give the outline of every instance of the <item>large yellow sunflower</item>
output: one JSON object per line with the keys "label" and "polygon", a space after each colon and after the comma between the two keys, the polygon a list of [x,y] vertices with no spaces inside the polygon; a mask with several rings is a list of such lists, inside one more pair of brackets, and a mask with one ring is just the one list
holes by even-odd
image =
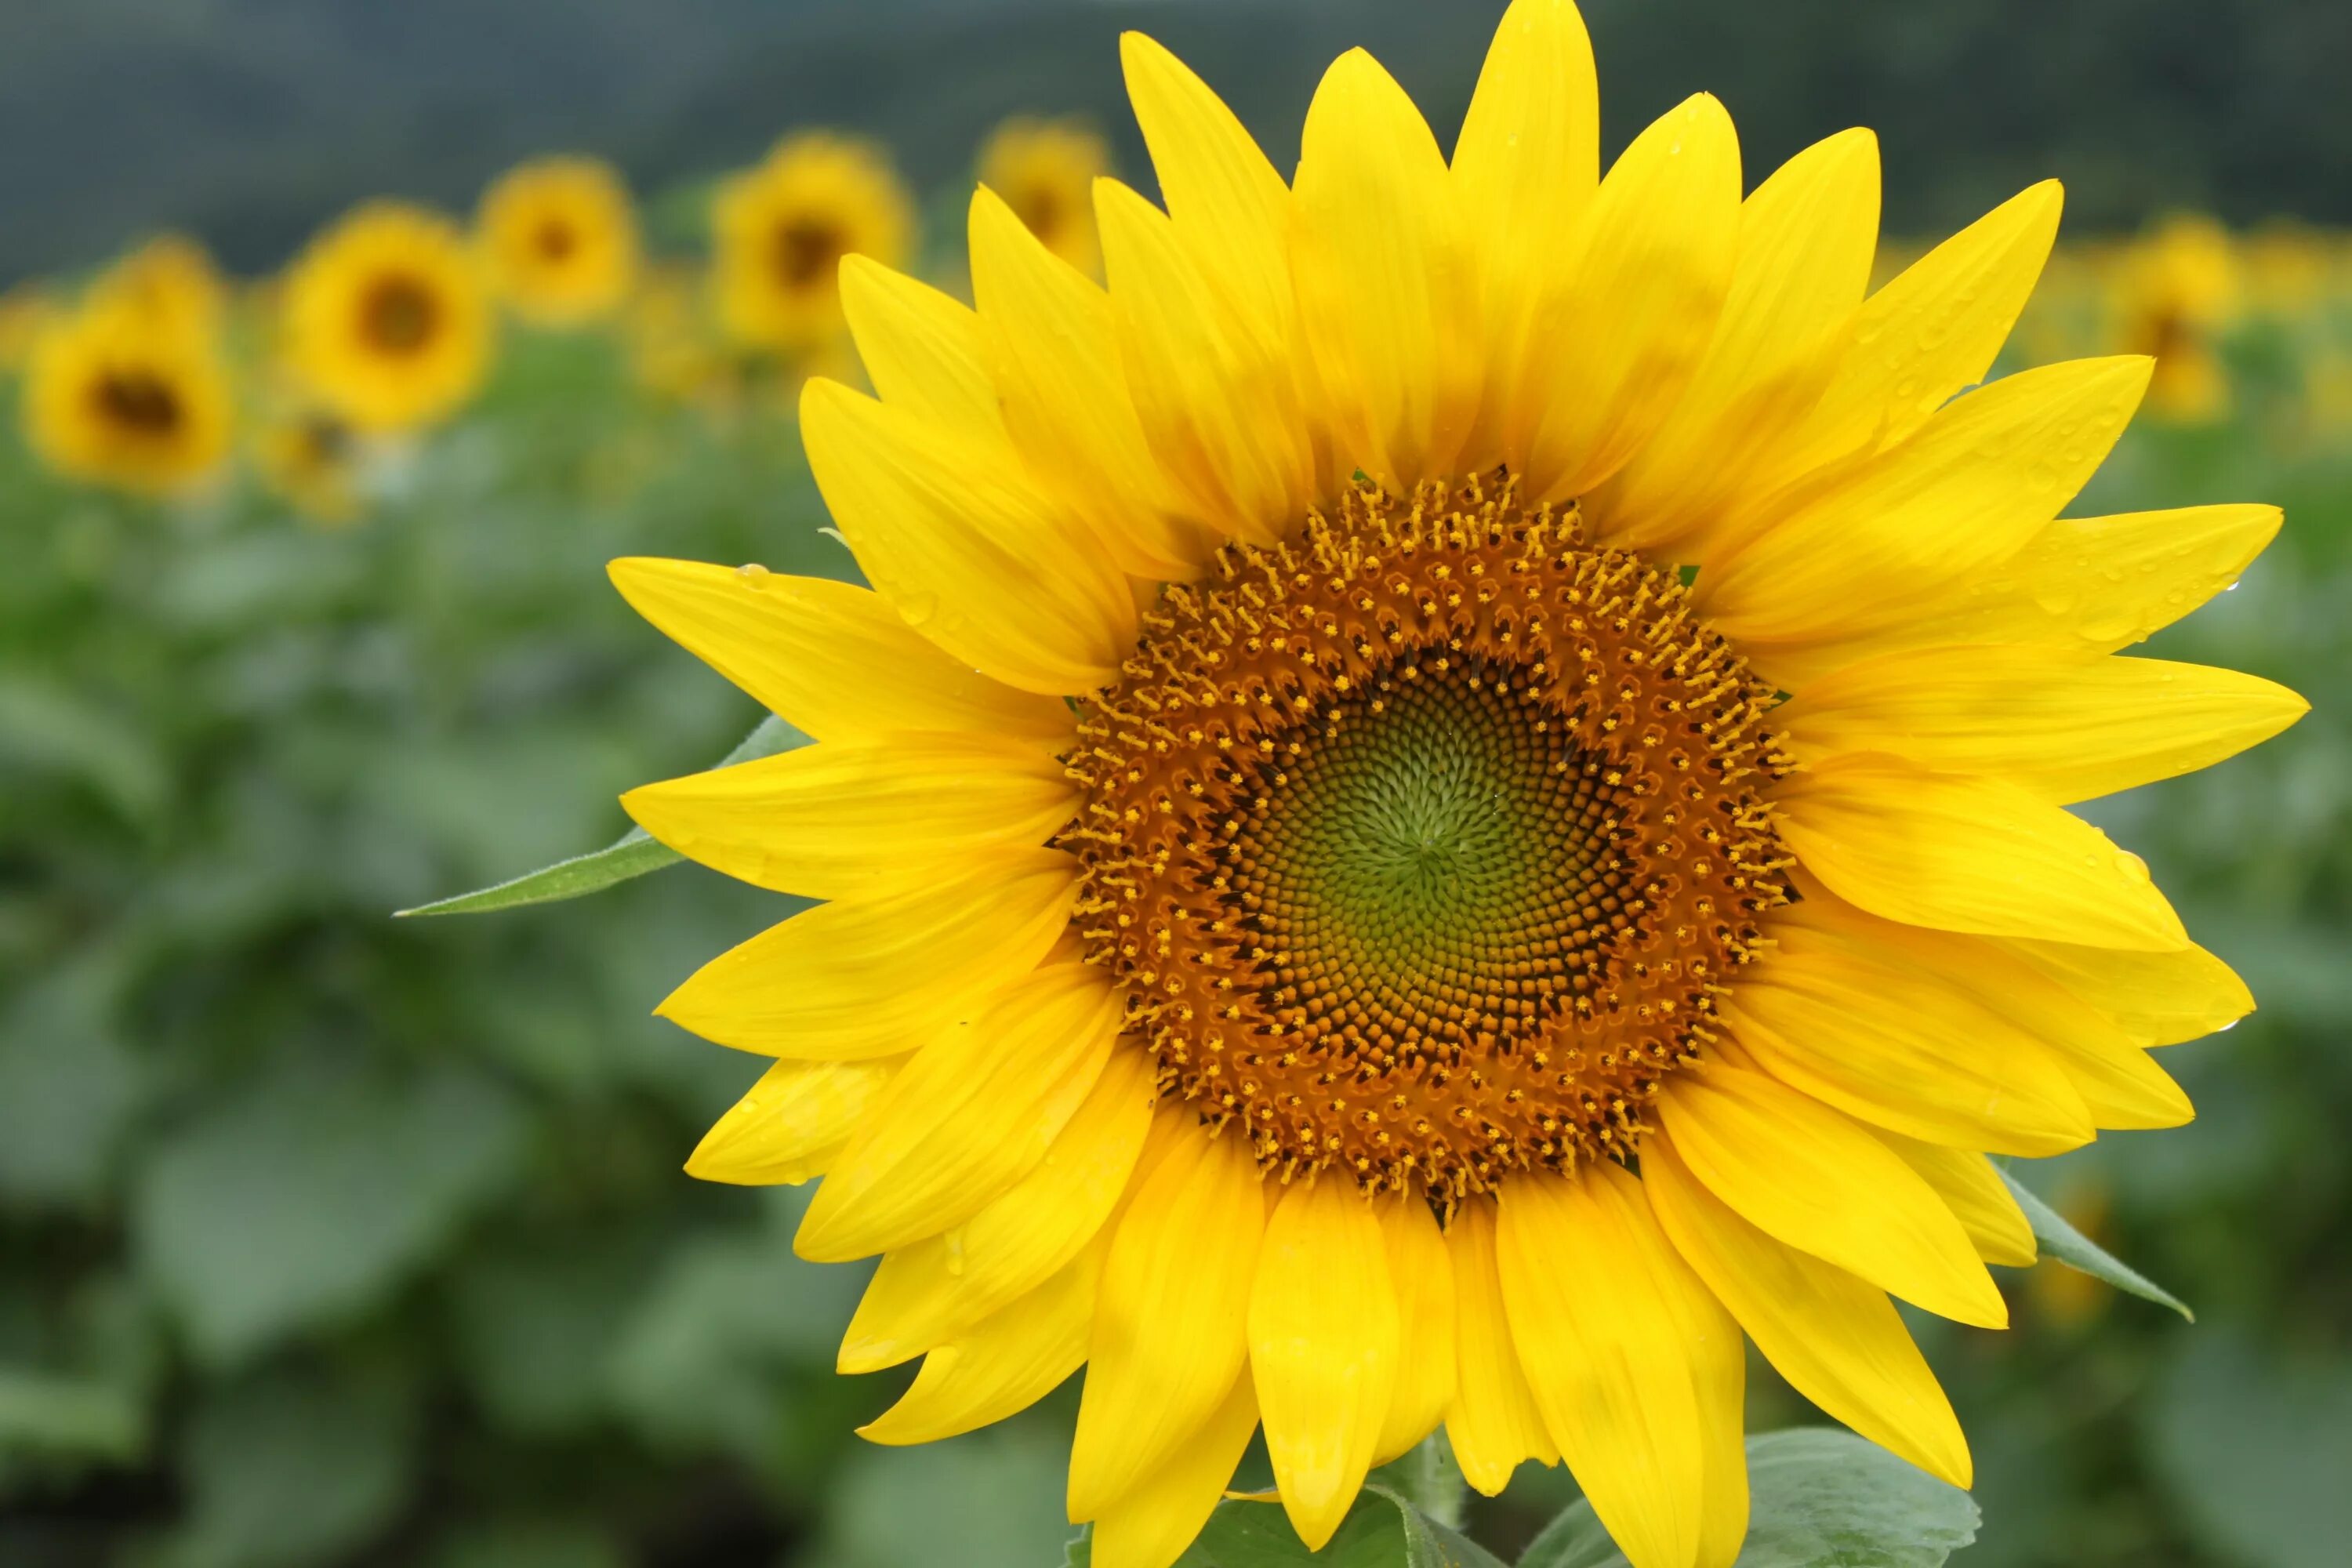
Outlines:
{"label": "large yellow sunflower", "polygon": [[635,283],[639,264],[639,246],[635,216],[626,187],[614,168],[599,160],[569,156],[537,160],[509,171],[484,193],[478,218],[478,229],[491,282],[511,309],[527,321],[548,326],[572,326],[604,318],[618,307]]}
{"label": "large yellow sunflower", "polygon": [[2252,1006],[2237,978],[2191,942],[2141,864],[2064,805],[2213,762],[2291,723],[2298,698],[2238,673],[2110,655],[2228,584],[2279,525],[2260,505],[2056,521],[2133,412],[2149,367],[2131,357],[2032,369],[1975,390],[2032,285],[2058,218],[2055,186],[2028,189],[1867,297],[1878,203],[1875,142],[1852,131],[1805,151],[1746,195],[1731,122],[1705,95],[1670,110],[1601,176],[1588,37],[1566,0],[1517,0],[1503,22],[1450,163],[1402,90],[1361,51],[1325,75],[1287,184],[1211,90],[1153,42],[1127,38],[1127,82],[1168,206],[1098,184],[1108,291],[1063,263],[985,189],[971,209],[975,310],[869,262],[843,266],[848,316],[878,398],[818,380],[804,392],[803,438],[831,512],[875,588],[651,559],[614,567],[635,606],[818,743],[627,795],[648,832],[710,867],[823,902],[707,964],[659,1010],[705,1037],[776,1059],[688,1163],[712,1180],[822,1182],[796,1242],[811,1259],[883,1257],[839,1356],[852,1373],[925,1358],[908,1394],[865,1433],[913,1443],[994,1421],[1086,1367],[1066,1502],[1105,1568],[1163,1568],[1195,1533],[1261,1426],[1285,1508],[1309,1544],[1328,1541],[1371,1468],[1443,1425],[1470,1481],[1491,1494],[1523,1459],[1564,1460],[1638,1568],[1722,1568],[1745,1532],[1741,1332],[1822,1409],[1935,1473],[1965,1484],[1970,1461],[1950,1409],[1888,1298],[1983,1327],[2006,1319],[1985,1263],[2030,1261],[2032,1235],[1984,1152],[2036,1156],[2191,1113],[2146,1048],[2208,1032]]}
{"label": "large yellow sunflower", "polygon": [[1108,150],[1101,135],[1080,121],[1016,117],[998,126],[983,146],[979,162],[979,179],[1010,205],[1017,216],[1055,255],[1089,276],[1099,272],[1099,247],[1093,209],[1093,183],[1109,172]]}
{"label": "large yellow sunflower", "polygon": [[721,187],[713,205],[716,309],[724,330],[745,347],[795,354],[823,348],[840,334],[844,322],[837,275],[843,258],[858,254],[889,268],[903,264],[914,242],[912,202],[883,150],[863,140],[815,131],[788,136],[756,167],[735,176]]}
{"label": "large yellow sunflower", "polygon": [[186,489],[215,475],[229,449],[235,418],[231,381],[214,336],[186,321],[169,321],[120,299],[98,299],[47,326],[31,349],[23,396],[23,417],[29,443],[43,460],[63,474],[154,495]]}
{"label": "large yellow sunflower", "polygon": [[281,343],[289,367],[305,387],[351,425],[366,431],[402,431],[432,423],[463,404],[478,389],[488,364],[495,326],[475,256],[454,224],[436,213],[401,203],[380,201],[362,205],[313,241],[285,280]]}

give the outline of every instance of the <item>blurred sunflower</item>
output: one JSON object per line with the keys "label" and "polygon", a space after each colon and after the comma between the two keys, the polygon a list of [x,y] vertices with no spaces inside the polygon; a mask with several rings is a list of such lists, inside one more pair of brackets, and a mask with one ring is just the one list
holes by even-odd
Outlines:
{"label": "blurred sunflower", "polygon": [[362,206],[315,239],[293,267],[283,287],[281,347],[288,365],[306,389],[357,428],[379,432],[410,429],[444,417],[474,394],[487,371],[495,327],[474,256],[455,226],[438,214],[404,204],[382,201]]}
{"label": "blurred sunflower", "polygon": [[158,494],[188,489],[216,473],[230,447],[234,409],[230,377],[212,336],[116,300],[98,300],[57,321],[42,332],[32,351],[22,400],[28,442],[44,461],[61,473],[142,493]]}
{"label": "blurred sunflower", "polygon": [[844,322],[836,274],[843,258],[859,254],[891,268],[904,263],[913,243],[914,217],[910,198],[882,150],[867,142],[827,132],[803,132],[783,139],[759,166],[730,178],[720,189],[714,202],[714,293],[719,320],[729,336],[748,348],[797,354],[824,347],[838,337]]}
{"label": "blurred sunflower", "polygon": [[639,245],[635,215],[625,185],[608,163],[583,157],[554,157],[525,163],[503,174],[482,197],[477,224],[490,279],[500,297],[523,319],[545,326],[570,326],[601,319],[617,308],[634,285],[639,263]]}
{"label": "blurred sunflower", "polygon": [[1109,172],[1108,148],[1100,135],[1080,122],[1018,117],[1005,121],[990,137],[980,156],[979,179],[1006,203],[1025,226],[1050,251],[1081,271],[1095,275],[1099,269],[1099,247],[1093,210],[1093,182]]}
{"label": "blurred sunflower", "polygon": [[2116,323],[2112,340],[2125,352],[2150,356],[2156,363],[2147,398],[2153,412],[2180,422],[2204,422],[2227,416],[2231,400],[2228,374],[2221,356],[2220,335],[2234,316],[2242,296],[2239,268],[2231,237],[2219,223],[2204,216],[2176,215],[2119,252],[2111,285]]}
{"label": "blurred sunflower", "polygon": [[346,525],[358,519],[362,506],[359,475],[362,437],[344,421],[324,406],[306,405],[285,409],[264,421],[254,434],[254,464],[266,487],[303,519],[332,529]]}
{"label": "blurred sunflower", "polygon": [[174,329],[217,336],[224,330],[229,308],[229,288],[206,247],[185,235],[167,233],[154,237],[114,262],[91,286],[91,300],[103,306],[146,313]]}
{"label": "blurred sunflower", "polygon": [[818,743],[631,793],[630,814],[663,843],[754,884],[825,900],[705,965],[659,1011],[711,1040],[778,1058],[688,1165],[723,1182],[823,1181],[795,1241],[811,1259],[883,1256],[839,1355],[852,1373],[926,1358],[906,1397],[864,1431],[890,1444],[940,1438],[1009,1415],[1086,1366],[1066,1501],[1103,1568],[1165,1568],[1196,1533],[1260,1426],[1285,1509],[1310,1547],[1329,1540],[1370,1469],[1443,1425],[1470,1481],[1491,1494],[1522,1459],[1564,1460],[1637,1568],[1724,1568],[1747,1528],[1741,1330],[1807,1398],[1905,1458],[1965,1485],[1970,1459],[1949,1406],[1888,1298],[1986,1327],[2007,1316],[1984,1264],[2031,1261],[2032,1237],[1984,1151],[2037,1156],[2192,1113],[2147,1048],[2223,1025],[2252,1005],[2235,975],[2192,943],[2143,867],[2064,805],[2208,763],[2290,724],[2301,700],[2235,672],[2108,656],[2229,584],[2280,522],[2258,505],[2057,521],[2139,402],[2145,359],[2086,360],[1979,382],[2033,285],[2058,221],[2056,186],[2028,189],[1869,294],[1879,186],[1874,139],[1851,131],[1804,151],[1747,195],[1729,118],[1702,94],[1650,125],[1602,176],[1587,34],[1566,0],[1517,0],[1502,23],[1450,163],[1402,89],[1360,50],[1324,76],[1288,186],[1221,100],[1158,45],[1129,36],[1126,81],[1168,205],[1098,183],[1108,292],[1055,256],[987,189],[971,207],[975,310],[874,263],[843,264],[847,315],[877,397],[812,381],[802,424],[817,483],[874,588],[678,562],[615,563],[630,603]]}

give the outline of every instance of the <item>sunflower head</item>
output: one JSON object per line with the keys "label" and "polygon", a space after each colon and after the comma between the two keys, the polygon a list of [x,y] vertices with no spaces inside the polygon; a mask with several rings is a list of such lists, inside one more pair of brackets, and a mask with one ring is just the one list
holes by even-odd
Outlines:
{"label": "sunflower head", "polygon": [[311,242],[285,279],[280,338],[289,368],[310,393],[357,428],[378,432],[404,430],[433,423],[463,404],[478,388],[488,366],[495,326],[474,253],[453,223],[434,212],[404,204],[379,201],[357,209]]}
{"label": "sunflower head", "polygon": [[749,349],[797,354],[824,346],[838,337],[844,322],[837,276],[843,258],[860,255],[892,268],[904,263],[914,241],[912,201],[884,151],[868,141],[814,131],[788,136],[758,165],[724,184],[714,203],[714,295],[720,323],[730,337]]}
{"label": "sunflower head", "polygon": [[2252,999],[2188,934],[2141,863],[2065,806],[2213,762],[2293,722],[2301,699],[2237,673],[2112,656],[2228,584],[2279,526],[2263,506],[2061,519],[2141,400],[2145,357],[2062,363],[1986,382],[2055,236],[2057,188],[2032,187],[1872,289],[1880,169],[1867,132],[1833,135],[1750,185],[1728,114],[1705,94],[1669,110],[1602,172],[1591,47],[1567,0],[1515,0],[1449,157],[1396,81],[1360,50],[1325,74],[1286,181],[1205,83],[1148,38],[1124,40],[1128,85],[1165,206],[1107,178],[1094,187],[1108,284],[1070,265],[987,185],[971,205],[971,308],[863,258],[841,265],[845,312],[874,395],[819,377],[801,400],[811,469],[871,589],[744,568],[623,561],[614,579],[645,615],[816,741],[800,751],[632,791],[625,806],[661,842],[760,886],[822,900],[695,973],[659,1011],[703,1037],[776,1058],[688,1165],[712,1180],[822,1182],[794,1244],[815,1260],[882,1257],[840,1352],[845,1372],[927,1359],[873,1439],[944,1437],[1013,1412],[1086,1367],[1066,1500],[1102,1568],[1165,1568],[1182,1553],[1261,1427],[1284,1508],[1310,1548],[1332,1539],[1370,1468],[1444,1425],[1469,1481],[1491,1495],[1523,1460],[1566,1463],[1635,1568],[1728,1568],[1747,1529],[1742,1331],[1808,1399],[1923,1468],[1966,1485],[1967,1443],[1889,1297],[1984,1328],[2007,1321],[1986,1264],[2032,1261],[2032,1233],[1987,1154],[2042,1155],[2191,1114],[2147,1048],[2225,1025]]}
{"label": "sunflower head", "polygon": [[262,421],[253,435],[252,452],[255,468],[267,488],[305,521],[325,529],[341,529],[358,520],[363,504],[361,482],[364,441],[361,435],[338,415],[320,405],[295,403]]}
{"label": "sunflower head", "polygon": [[197,240],[180,233],[157,236],[114,262],[91,286],[91,298],[106,305],[149,315],[173,330],[217,336],[226,324],[230,300],[230,289],[207,249]]}
{"label": "sunflower head", "polygon": [[50,466],[68,475],[150,494],[185,490],[213,476],[228,452],[233,426],[233,396],[228,373],[212,334],[118,299],[96,299],[50,324],[37,340],[28,363],[22,407],[30,443]]}
{"label": "sunflower head", "polygon": [[1082,121],[1023,117],[1007,120],[992,132],[982,150],[978,170],[980,182],[993,191],[1048,250],[1090,276],[1099,271],[1099,248],[1093,211],[1093,182],[1109,172],[1109,151],[1101,134]]}
{"label": "sunflower head", "polygon": [[2124,248],[2116,258],[2113,300],[2116,344],[2127,352],[2151,356],[2156,365],[2148,395],[2151,409],[2168,418],[2196,423],[2224,416],[2230,405],[2230,382],[2220,352],[2220,338],[2240,310],[2243,290],[2237,247],[2227,231],[2213,218],[2177,214]]}
{"label": "sunflower head", "polygon": [[640,261],[635,216],[625,185],[609,163],[586,157],[554,157],[522,164],[503,174],[482,196],[477,224],[486,270],[499,295],[524,320],[549,326],[573,326],[606,316],[619,305],[634,285]]}

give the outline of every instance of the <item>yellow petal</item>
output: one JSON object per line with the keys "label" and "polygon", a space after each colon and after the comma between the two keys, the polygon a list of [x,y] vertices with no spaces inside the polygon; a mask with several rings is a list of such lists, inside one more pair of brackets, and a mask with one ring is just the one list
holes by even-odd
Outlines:
{"label": "yellow petal", "polygon": [[1694,1378],[1700,1350],[1686,1340],[1683,1327],[1700,1310],[1685,1301],[1702,1289],[1664,1239],[1634,1178],[1609,1162],[1594,1162],[1567,1179],[1545,1173],[1517,1173],[1499,1194],[1497,1262],[1513,1340],[1546,1428],[1612,1538],[1636,1568],[1688,1568],[1696,1563],[1708,1456]]}
{"label": "yellow petal", "polygon": [[1758,484],[1767,490],[1837,458],[1889,447],[1915,431],[1950,398],[1984,377],[2040,275],[2057,228],[2063,194],[2056,181],[2031,187],[1933,250],[1871,297],[1855,315],[1840,368],[1801,426],[1780,447],[1778,463],[1756,474]]}
{"label": "yellow petal", "polygon": [[1114,1233],[1102,1279],[1087,1377],[1078,1417],[1069,1474],[1068,1511],[1073,1521],[1091,1520],[1122,1499],[1198,1431],[1227,1396],[1244,1359],[1246,1317],[1266,1213],[1258,1172],[1244,1138],[1196,1135],[1176,1142],[1142,1184]]}
{"label": "yellow petal", "polygon": [[[1866,288],[1876,241],[1879,203],[1878,149],[1873,133],[1854,129],[1816,143],[1773,173],[1741,205],[1736,264],[1713,338],[1685,393],[1664,423],[1618,475],[1581,502],[1583,512],[1604,542],[1643,549],[1682,538],[1727,511],[1818,397],[1840,359],[1833,352]],[[1705,560],[1716,542],[1711,535],[1695,552]]]}
{"label": "yellow petal", "polygon": [[959,1226],[887,1254],[876,1272],[845,1335],[837,1363],[841,1372],[856,1374],[896,1364],[941,1343],[1048,1279],[1099,1234],[1134,1171],[1150,1122],[1155,1063],[1142,1049],[1119,1048],[1037,1167]]}
{"label": "yellow petal", "polygon": [[1255,1393],[1249,1375],[1236,1376],[1233,1388],[1188,1444],[1094,1521],[1090,1560],[1097,1568],[1169,1568],[1190,1546],[1215,1508],[1248,1445],[1259,1419]]}
{"label": "yellow petal", "polygon": [[1208,535],[1179,515],[1174,496],[1160,475],[1125,385],[1109,299],[1099,287],[1046,247],[999,196],[982,186],[972,197],[969,226],[973,287],[1007,430],[1040,481],[1058,483],[1123,569],[1140,576],[1191,578],[1206,554]]}
{"label": "yellow petal", "polygon": [[1292,1525],[1310,1551],[1320,1551],[1345,1518],[1362,1483],[1394,1391],[1400,1351],[1399,1312],[1388,1274],[1385,1240],[1370,1202],[1349,1179],[1328,1173],[1323,1180],[1294,1182],[1284,1193],[1267,1221],[1248,1311],[1250,1364],[1276,1480]]}
{"label": "yellow petal", "polygon": [[2008,1267],[2026,1267],[2035,1262],[2038,1249],[2030,1225],[1993,1164],[1981,1153],[1925,1142],[1883,1129],[1876,1135],[1937,1193],[1969,1236],[1984,1261]]}
{"label": "yellow petal", "polygon": [[1045,1283],[929,1352],[912,1384],[896,1404],[858,1433],[877,1445],[908,1445],[932,1441],[973,1430],[1024,1409],[1068,1378],[1084,1362],[1089,1342],[1102,1251],[1099,1246],[1086,1249]]}
{"label": "yellow petal", "polygon": [[1224,534],[1270,543],[1302,517],[1314,491],[1315,466],[1288,346],[1246,315],[1238,298],[1215,288],[1164,215],[1117,181],[1102,180],[1096,184],[1096,200],[1126,382],[1154,455],[1192,514]]}
{"label": "yellow petal", "polygon": [[852,1062],[777,1061],[709,1131],[686,1163],[686,1173],[701,1180],[740,1184],[797,1184],[824,1172],[862,1123],[885,1086],[904,1064],[901,1058]]}
{"label": "yellow petal", "polygon": [[1644,1145],[1643,1187],[1668,1238],[1790,1384],[1829,1415],[1912,1463],[1963,1489],[1971,1482],[1971,1468],[1966,1442],[1948,1401],[1890,1302],[1882,1293],[1841,1269],[1781,1244],[1739,1217],[1687,1172],[1664,1140]]}
{"label": "yellow petal", "polygon": [[1773,953],[1744,973],[1722,1014],[1747,1054],[1781,1081],[1864,1121],[1932,1142],[2030,1155],[2057,1153],[2092,1141],[2095,1128],[2079,1093],[2042,1043],[1895,956],[1846,948],[1783,924]]}
{"label": "yellow petal", "polygon": [[1875,634],[1869,647],[1877,651],[1938,645],[2028,643],[2101,654],[2126,647],[2180,618],[2231,585],[2275,534],[2284,520],[2279,508],[2257,505],[2221,505],[2171,510],[2053,520],[2008,561],[1943,599],[1923,606],[1916,620]]}
{"label": "yellow petal", "polygon": [[1705,1490],[1700,1503],[1696,1568],[1733,1568],[1747,1536],[1750,1507],[1744,1421],[1746,1349],[1740,1328],[1727,1308],[1677,1259],[1685,1288],[1669,1292],[1679,1334],[1689,1350],[1705,1465]]}
{"label": "yellow petal", "polygon": [[1136,606],[1126,579],[1072,516],[1027,479],[1008,445],[982,442],[818,377],[806,384],[801,400],[802,428],[811,468],[835,522],[867,574],[910,626],[950,653],[1011,686],[1040,693],[1074,695],[1113,681],[1137,634]]}
{"label": "yellow petal", "polygon": [[1455,1298],[1456,1381],[1454,1400],[1445,1415],[1449,1439],[1467,1481],[1486,1497],[1499,1495],[1522,1459],[1534,1458],[1547,1466],[1559,1462],[1559,1453],[1546,1432],[1510,1334],[1496,1260],[1496,1210],[1491,1200],[1475,1195],[1457,1207],[1446,1233]]}
{"label": "yellow petal", "polygon": [[1478,405],[1484,368],[1478,355],[1476,281],[1468,242],[1443,156],[1427,125],[1404,91],[1368,53],[1354,48],[1336,60],[1323,78],[1307,116],[1292,205],[1292,268],[1301,330],[1322,391],[1323,411],[1339,450],[1394,494],[1451,472]]}
{"label": "yellow petal", "polygon": [[873,739],[894,731],[958,731],[999,733],[1056,746],[1069,744],[1075,730],[1067,707],[1055,699],[1016,690],[960,664],[906,625],[877,594],[850,584],[679,561],[631,557],[611,563],[608,573],[625,598],[647,620],[750,695],[819,741]]}
{"label": "yellow petal", "polygon": [[1454,1398],[1456,1373],[1455,1307],[1452,1264],[1443,1232],[1427,1205],[1416,1193],[1384,1200],[1379,1210],[1390,1279],[1398,1307],[1401,1352],[1393,1394],[1374,1449],[1373,1464],[1383,1464],[1407,1452],[1444,1421]]}
{"label": "yellow petal", "polygon": [[1780,836],[1810,873],[1845,900],[1889,920],[1947,930],[2142,951],[2177,951],[2189,943],[2179,921],[2137,858],[2123,852],[2094,826],[2004,781],[1930,772],[1890,755],[1852,754],[1832,758],[1782,783],[1778,800]]}
{"label": "yellow petal", "polygon": [[972,436],[1002,435],[1003,425],[974,312],[953,298],[862,255],[850,255],[839,262],[838,283],[844,312],[868,377],[883,401]]}
{"label": "yellow petal", "polygon": [[1041,968],[1004,989],[977,1018],[950,1024],[894,1078],[820,1187],[795,1236],[794,1251],[814,1261],[845,1261],[896,1248],[961,1224],[1034,1168],[1099,1079],[1121,1025],[1124,1000],[1099,967],[1079,963]]}
{"label": "yellow petal", "polygon": [[1843,752],[1878,751],[1898,754],[1934,770],[2001,776],[2057,805],[2093,798],[2210,765],[2278,733],[2308,710],[2308,702],[2282,686],[2238,671],[2158,660],[2092,656],[2049,648],[1970,647],[1920,650],[1848,666],[1804,687],[1773,719],[1788,730],[1792,753],[1806,763]]}
{"label": "yellow petal", "polygon": [[1500,460],[1502,414],[1516,395],[1515,368],[1555,258],[1566,250],[1598,184],[1599,114],[1595,70],[1589,36],[1573,0],[1513,0],[1497,26],[1455,144],[1451,168],[1464,223],[1483,275],[1481,319],[1488,368],[1479,426],[1494,433],[1465,455],[1464,468],[1483,469]]}
{"label": "yellow petal", "polygon": [[1713,335],[1735,261],[1740,197],[1739,153],[1730,119],[1715,98],[1699,93],[1643,130],[1612,166],[1583,217],[1575,252],[1523,342],[1520,398],[1507,451],[1536,496],[1556,500],[1580,494],[1614,474],[1664,421],[1682,394]]}
{"label": "yellow petal", "polygon": [[[1717,630],[1744,644],[1830,644],[1906,619],[1923,603],[2015,554],[2082,487],[2124,429],[2146,388],[2151,361],[2135,355],[2072,362],[2019,373],[1956,399],[1906,442],[1849,467],[1825,470],[1760,503],[1763,515],[1736,524],[1750,541],[1727,556],[1707,561],[1694,594]],[[1759,667],[1777,675],[1780,667],[1763,655]]]}
{"label": "yellow petal", "polygon": [[1684,1162],[1715,1194],[1774,1237],[1838,1266],[1926,1310],[1957,1321],[1996,1329],[2008,1325],[2007,1308],[1963,1228],[1929,1186],[1881,1142],[1845,1116],[1762,1074],[1713,1063],[1697,1071],[1675,1076],[1658,1100],[1661,1125]]}
{"label": "yellow petal", "polygon": [[808,910],[713,959],[663,1001],[656,1013],[715,1043],[768,1054],[817,1059],[852,1060],[895,1055],[923,1045],[952,1020],[969,1016],[1001,986],[1034,968],[1063,931],[1076,896],[1076,863],[1060,851],[1024,848],[992,851],[974,858],[971,869],[938,883],[868,900],[844,900]]}
{"label": "yellow petal", "polygon": [[2243,983],[2221,959],[2195,945],[2172,952],[2152,953],[2116,951],[2051,942],[2014,942],[2000,944],[2060,982],[2079,997],[2111,1016],[2124,1031],[2143,1046],[2161,1046],[2194,1039],[2225,1028],[2253,1011],[2256,1003]]}
{"label": "yellow petal", "polygon": [[1039,845],[1074,816],[1079,797],[1057,760],[1031,742],[970,732],[904,732],[878,742],[824,743],[638,788],[621,797],[625,809],[650,836],[697,862],[765,889],[828,900],[889,892],[928,879],[995,845]]}

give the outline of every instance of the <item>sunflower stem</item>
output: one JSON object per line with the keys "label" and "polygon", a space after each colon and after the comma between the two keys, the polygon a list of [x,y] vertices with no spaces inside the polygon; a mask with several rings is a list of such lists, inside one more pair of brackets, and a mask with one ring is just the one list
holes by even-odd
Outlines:
{"label": "sunflower stem", "polygon": [[1398,1462],[1393,1472],[1401,1492],[1420,1512],[1452,1530],[1461,1528],[1467,1492],[1465,1479],[1442,1430],[1433,1432]]}

